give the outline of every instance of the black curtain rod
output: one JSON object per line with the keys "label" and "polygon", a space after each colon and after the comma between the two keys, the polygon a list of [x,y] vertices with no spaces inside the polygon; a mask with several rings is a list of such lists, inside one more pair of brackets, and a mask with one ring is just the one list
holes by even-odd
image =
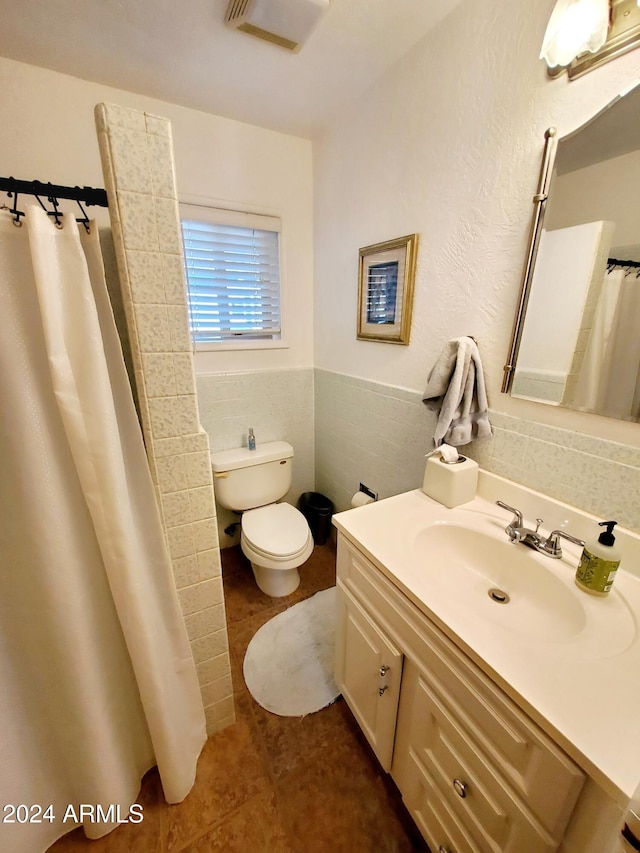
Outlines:
{"label": "black curtain rod", "polygon": [[612,258],[608,258],[607,262],[607,266],[615,266],[635,268],[640,268],[640,261],[621,260]]}
{"label": "black curtain rod", "polygon": [[105,189],[88,187],[69,187],[36,181],[29,181],[19,180],[12,177],[6,178],[0,176],[0,191],[11,193],[40,196],[58,199],[68,199],[85,203],[89,205],[108,207],[107,195]]}

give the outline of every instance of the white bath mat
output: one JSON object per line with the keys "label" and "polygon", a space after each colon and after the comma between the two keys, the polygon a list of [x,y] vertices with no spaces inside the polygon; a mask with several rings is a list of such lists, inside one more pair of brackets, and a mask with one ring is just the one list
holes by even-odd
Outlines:
{"label": "white bath mat", "polygon": [[340,695],[333,679],[335,636],[335,587],[320,592],[277,615],[258,630],[249,644],[244,660],[243,671],[246,684],[254,699],[265,709],[280,716],[301,716],[320,710],[333,702]]}

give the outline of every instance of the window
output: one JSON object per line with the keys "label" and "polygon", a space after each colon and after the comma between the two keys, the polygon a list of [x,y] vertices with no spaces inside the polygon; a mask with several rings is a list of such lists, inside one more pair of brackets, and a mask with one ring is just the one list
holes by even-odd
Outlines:
{"label": "window", "polygon": [[181,214],[192,338],[198,349],[219,348],[234,341],[241,345],[257,346],[281,338],[280,282],[279,248],[280,236],[280,220],[273,217],[181,204]]}

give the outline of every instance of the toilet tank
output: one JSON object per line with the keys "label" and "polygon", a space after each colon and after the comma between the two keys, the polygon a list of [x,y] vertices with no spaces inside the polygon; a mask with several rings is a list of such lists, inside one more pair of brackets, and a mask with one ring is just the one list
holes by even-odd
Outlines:
{"label": "toilet tank", "polygon": [[290,488],[292,476],[293,447],[285,441],[257,444],[256,450],[251,451],[246,448],[240,448],[216,452],[211,455],[211,461],[213,473],[215,497],[222,506],[232,510],[241,511],[266,505],[275,502],[284,496]]}

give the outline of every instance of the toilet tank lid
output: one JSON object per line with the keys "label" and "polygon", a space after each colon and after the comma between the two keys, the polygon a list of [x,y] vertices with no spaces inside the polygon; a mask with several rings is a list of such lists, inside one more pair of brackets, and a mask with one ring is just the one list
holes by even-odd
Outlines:
{"label": "toilet tank lid", "polygon": [[221,451],[211,454],[211,464],[214,472],[223,472],[293,457],[294,453],[293,448],[289,443],[281,441],[258,444],[255,450],[251,451],[244,447]]}

